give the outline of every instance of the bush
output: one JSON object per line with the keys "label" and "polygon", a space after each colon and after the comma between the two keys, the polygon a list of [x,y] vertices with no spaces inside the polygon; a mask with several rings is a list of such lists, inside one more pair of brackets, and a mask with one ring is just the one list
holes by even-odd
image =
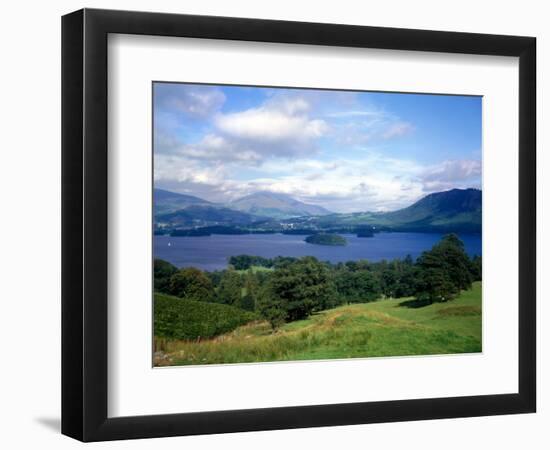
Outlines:
{"label": "bush", "polygon": [[184,299],[157,293],[154,296],[154,333],[157,337],[182,340],[191,340],[201,338],[209,338],[226,333],[257,318],[255,314],[232,306]]}

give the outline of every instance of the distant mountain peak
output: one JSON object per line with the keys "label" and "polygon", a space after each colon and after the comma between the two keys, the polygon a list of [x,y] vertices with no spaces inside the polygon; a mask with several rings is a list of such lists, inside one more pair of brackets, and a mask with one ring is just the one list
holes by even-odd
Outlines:
{"label": "distant mountain peak", "polygon": [[155,188],[153,191],[153,202],[155,214],[162,214],[184,209],[190,206],[203,205],[212,205],[212,203],[198,197],[186,194],[182,194],[162,189]]}
{"label": "distant mountain peak", "polygon": [[304,203],[295,199],[287,194],[263,190],[252,193],[231,202],[227,207],[250,213],[279,219],[304,216],[326,215],[332,213],[321,206]]}
{"label": "distant mountain peak", "polygon": [[153,188],[153,195],[154,199],[158,199],[161,200],[170,198],[174,199],[178,198],[181,199],[185,199],[192,202],[199,203],[211,203],[208,201],[192,195],[186,194],[177,193],[175,192],[157,188]]}

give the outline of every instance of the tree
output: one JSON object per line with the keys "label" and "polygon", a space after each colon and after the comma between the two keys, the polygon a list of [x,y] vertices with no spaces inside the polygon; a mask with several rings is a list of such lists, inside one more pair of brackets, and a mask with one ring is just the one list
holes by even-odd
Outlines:
{"label": "tree", "polygon": [[352,271],[348,269],[338,270],[335,276],[335,283],[336,289],[341,298],[346,302],[353,303],[360,303],[374,301],[381,295],[381,289],[378,277],[372,272],[368,270],[360,270]]}
{"label": "tree", "polygon": [[245,286],[245,292],[244,296],[240,299],[240,307],[245,310],[254,311],[256,307],[259,286],[258,281],[254,273],[250,269],[246,275]]}
{"label": "tree", "polygon": [[242,294],[241,277],[234,269],[228,269],[223,272],[217,292],[217,301],[220,303],[239,306],[241,301]]}
{"label": "tree", "polygon": [[193,267],[189,267],[180,270],[171,276],[169,286],[169,293],[174,296],[201,301],[212,301],[214,292],[211,281],[203,272],[198,269]]}
{"label": "tree", "polygon": [[482,257],[477,255],[475,255],[472,259],[471,261],[470,270],[474,281],[481,281],[482,279]]}
{"label": "tree", "polygon": [[381,277],[382,293],[387,297],[395,297],[395,290],[398,280],[396,269],[394,264],[387,264],[382,271],[380,275]]}
{"label": "tree", "polygon": [[271,327],[274,331],[284,324],[287,316],[287,312],[282,303],[274,294],[272,288],[271,283],[267,283],[261,288],[256,305],[256,309],[264,319],[268,321]]}
{"label": "tree", "polygon": [[417,281],[417,292],[416,294],[417,300],[427,303],[442,302],[448,301],[452,299],[457,295],[459,291],[445,271],[439,268],[430,268],[420,272]]}
{"label": "tree", "polygon": [[418,269],[415,265],[404,262],[400,269],[398,277],[394,291],[394,295],[396,298],[413,296],[415,294],[418,274]]}
{"label": "tree", "polygon": [[228,262],[237,270],[248,270],[253,266],[272,267],[273,261],[269,259],[259,256],[248,255],[244,254],[244,255],[231,256]]}
{"label": "tree", "polygon": [[472,283],[471,264],[470,260],[464,249],[464,245],[460,239],[454,234],[450,234],[443,237],[440,242],[433,246],[431,250],[423,253],[418,259],[417,263],[419,270],[417,287],[415,295],[419,298],[423,298],[433,301],[445,301],[451,299],[463,289],[469,289]]}
{"label": "tree", "polygon": [[170,278],[178,271],[177,267],[166,261],[159,259],[155,259],[154,262],[153,273],[154,271],[154,290],[160,292],[169,293]]}
{"label": "tree", "polygon": [[411,256],[407,255],[404,260],[396,259],[392,260],[387,266],[385,270],[382,274],[382,278],[385,286],[385,294],[395,298],[411,296],[415,293],[417,270]]}
{"label": "tree", "polygon": [[205,276],[206,274],[210,279],[213,286],[214,290],[219,287],[220,282],[223,275],[224,271],[216,270],[215,271],[209,272],[205,272]]}
{"label": "tree", "polygon": [[286,263],[275,270],[270,279],[271,290],[275,298],[279,300],[281,307],[286,313],[285,321],[291,321],[306,319],[315,309],[322,309],[334,301],[335,293],[334,287],[327,267],[313,257],[304,257],[294,262]]}

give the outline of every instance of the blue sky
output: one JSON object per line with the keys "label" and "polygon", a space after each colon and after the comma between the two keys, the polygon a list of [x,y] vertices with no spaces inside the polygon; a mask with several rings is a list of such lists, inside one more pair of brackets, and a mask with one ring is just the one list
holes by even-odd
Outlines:
{"label": "blue sky", "polygon": [[393,210],[410,204],[428,193],[456,188],[481,187],[481,97],[462,96],[338,91],[183,84],[173,83],[154,83],[154,141],[155,187],[198,196],[207,200],[224,203],[257,191],[283,192],[305,202],[319,205],[336,212]]}

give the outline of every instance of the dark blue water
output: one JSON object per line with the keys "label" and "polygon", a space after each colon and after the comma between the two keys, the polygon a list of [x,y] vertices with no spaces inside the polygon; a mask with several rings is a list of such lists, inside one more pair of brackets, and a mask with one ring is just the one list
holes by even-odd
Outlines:
{"label": "dark blue water", "polygon": [[[297,236],[278,234],[224,235],[215,235],[200,237],[182,237],[154,236],[154,257],[168,261],[178,267],[192,266],[209,271],[224,269],[230,256],[246,254],[272,258],[278,256],[290,256],[294,257],[313,256],[323,261],[338,262],[363,259],[375,261],[403,258],[409,253],[414,259],[424,251],[428,250],[441,238],[443,234],[394,232],[395,233],[377,233],[373,238],[360,238],[350,234],[344,234],[348,242],[348,246],[327,246],[304,243],[305,236]],[[481,236],[477,234],[465,234],[460,236],[469,255],[481,255]]]}

